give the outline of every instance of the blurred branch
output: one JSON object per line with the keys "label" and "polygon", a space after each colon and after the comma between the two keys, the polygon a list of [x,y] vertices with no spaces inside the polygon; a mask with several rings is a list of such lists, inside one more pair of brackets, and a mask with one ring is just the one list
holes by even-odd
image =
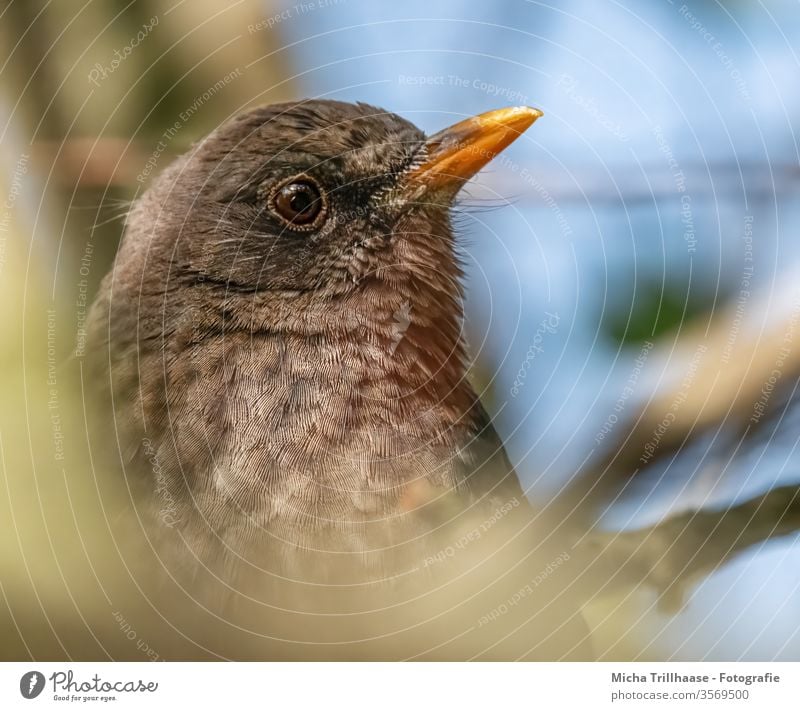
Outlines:
{"label": "blurred branch", "polygon": [[673,517],[653,527],[635,531],[616,533],[588,534],[576,547],[592,560],[591,567],[604,575],[612,575],[603,589],[604,593],[634,588],[642,584],[649,584],[661,593],[660,606],[666,611],[678,611],[683,604],[686,589],[700,577],[710,574],[735,555],[770,539],[800,532],[800,484],[773,489],[762,495],[720,511],[694,511]]}
{"label": "blurred branch", "polygon": [[[123,186],[136,186],[136,175],[141,171],[154,147],[144,145],[141,141],[133,142],[120,138],[92,138],[88,137],[61,141],[53,140],[35,141],[32,147],[33,158],[42,174],[47,175],[53,168],[53,177],[59,185],[72,187],[77,185],[81,187],[102,188],[110,185]],[[165,165],[170,161],[169,154],[166,154]]]}

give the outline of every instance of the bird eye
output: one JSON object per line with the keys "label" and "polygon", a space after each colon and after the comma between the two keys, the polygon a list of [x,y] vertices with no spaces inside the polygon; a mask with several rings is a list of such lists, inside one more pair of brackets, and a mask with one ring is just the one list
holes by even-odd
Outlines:
{"label": "bird eye", "polygon": [[325,206],[321,191],[314,182],[304,177],[300,179],[295,178],[279,187],[272,197],[272,210],[293,228],[302,229],[309,229],[314,227],[324,212]]}

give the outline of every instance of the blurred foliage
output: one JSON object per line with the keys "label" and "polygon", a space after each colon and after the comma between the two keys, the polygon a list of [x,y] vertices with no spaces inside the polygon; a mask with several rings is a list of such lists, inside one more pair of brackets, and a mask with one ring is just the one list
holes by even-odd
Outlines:
{"label": "blurred foliage", "polygon": [[[5,658],[64,656],[61,640],[67,639],[99,660],[110,654],[92,639],[94,628],[118,626],[108,608],[111,587],[131,585],[130,573],[117,554],[119,539],[108,532],[124,503],[123,480],[112,481],[87,458],[83,408],[69,356],[75,346],[81,298],[90,303],[99,280],[108,272],[120,237],[127,205],[149,182],[136,180],[165,132],[188,108],[197,107],[169,142],[148,179],[209,130],[248,105],[283,100],[295,93],[279,49],[283,44],[279,29],[249,34],[246,27],[262,18],[269,3],[252,0],[231,4],[217,0],[54,3],[43,0],[13,0],[3,5],[0,27],[0,105],[4,125],[0,153],[0,317],[4,326],[0,347],[0,390],[3,394],[0,424],[0,519],[4,533],[0,545],[0,653]],[[98,65],[112,71],[105,80],[92,82],[89,75]],[[154,27],[134,48],[126,49],[147,23]],[[92,568],[100,556],[105,563],[102,572]],[[235,79],[219,85],[220,79],[234,72]]]}
{"label": "blurred foliage", "polygon": [[640,282],[629,304],[616,308],[607,309],[603,314],[602,327],[605,336],[612,342],[627,345],[632,345],[655,340],[667,334],[687,327],[698,319],[705,318],[713,311],[715,304],[724,302],[727,296],[703,292],[698,290],[690,291],[685,284],[661,281],[644,281]]}

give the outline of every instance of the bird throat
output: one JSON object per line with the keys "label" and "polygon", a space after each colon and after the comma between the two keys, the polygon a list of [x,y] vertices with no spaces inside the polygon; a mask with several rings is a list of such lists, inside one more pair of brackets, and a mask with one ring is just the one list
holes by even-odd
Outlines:
{"label": "bird throat", "polygon": [[[401,288],[387,292],[385,285],[375,284],[315,310],[309,304],[302,319],[267,328],[244,328],[234,323],[201,331],[187,319],[162,339],[151,339],[152,350],[139,342],[136,394],[141,406],[125,410],[141,413],[142,422],[129,422],[128,438],[147,461],[159,463],[156,499],[170,501],[170,518],[176,523],[200,519],[223,540],[247,538],[241,531],[272,531],[277,527],[290,539],[304,539],[327,530],[348,530],[355,522],[384,517],[400,509],[408,484],[421,481],[438,489],[456,490],[463,482],[454,453],[471,438],[474,392],[466,377],[460,306],[449,297]],[[134,358],[119,352],[111,367],[130,370]],[[350,536],[343,534],[337,548],[349,546]],[[117,393],[117,403],[131,403]]]}

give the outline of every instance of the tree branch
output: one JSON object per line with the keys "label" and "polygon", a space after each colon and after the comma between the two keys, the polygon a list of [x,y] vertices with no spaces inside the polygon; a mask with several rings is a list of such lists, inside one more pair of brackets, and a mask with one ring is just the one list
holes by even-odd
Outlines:
{"label": "tree branch", "polygon": [[643,584],[652,586],[661,592],[660,607],[665,611],[677,612],[683,605],[687,588],[699,578],[711,574],[735,555],[768,540],[800,531],[800,484],[773,489],[760,496],[719,511],[694,511],[673,517],[653,527],[634,531],[587,535],[577,546],[592,562],[593,571],[610,577],[605,591],[632,588]]}

